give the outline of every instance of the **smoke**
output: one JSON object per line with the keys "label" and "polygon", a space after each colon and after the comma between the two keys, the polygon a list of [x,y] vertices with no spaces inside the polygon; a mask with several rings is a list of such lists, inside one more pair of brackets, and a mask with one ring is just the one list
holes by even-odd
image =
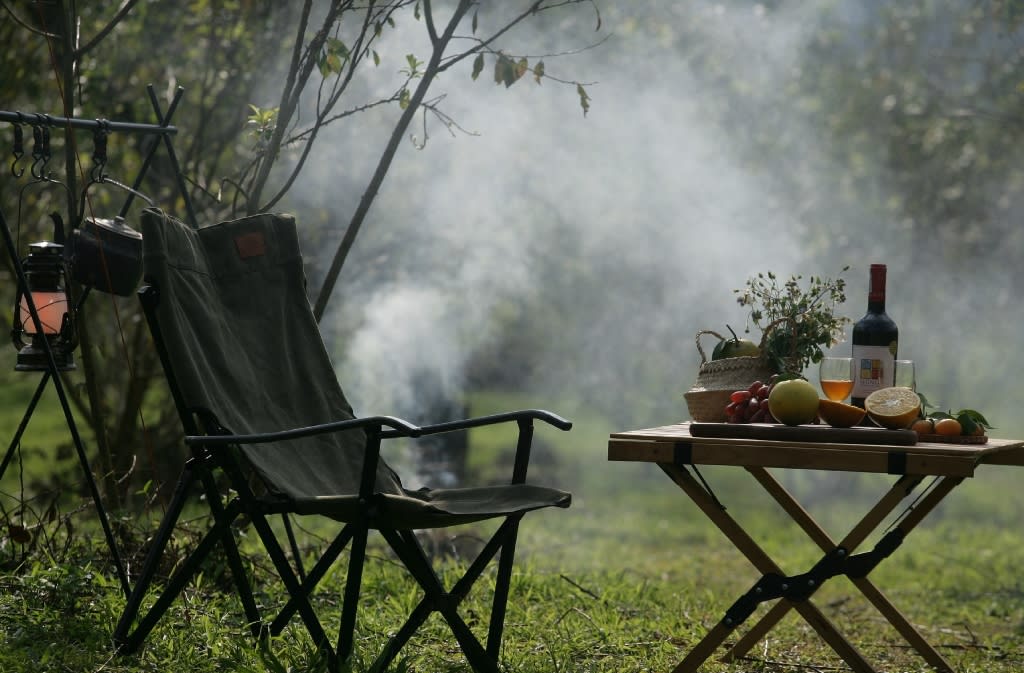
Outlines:
{"label": "smoke", "polygon": [[[1021,317],[1005,320],[1007,294],[989,260],[921,266],[906,222],[879,220],[842,196],[846,175],[806,120],[818,112],[787,107],[786,88],[808,68],[805,49],[827,20],[835,30],[859,26],[865,16],[823,14],[824,3],[779,3],[777,7],[704,2],[605,8],[604,21],[612,34],[601,47],[546,61],[548,74],[586,82],[592,105],[584,118],[575,87],[548,80],[538,87],[528,77],[510,88],[470,79],[468,62],[434,85],[447,95],[441,105],[466,132],[449,133],[433,119],[410,130],[416,137],[403,144],[344,272],[324,325],[333,334],[342,381],[360,413],[392,413],[415,409],[422,393],[412,385],[417,372],[435,371],[445,394],[457,395],[466,386],[475,355],[498,342],[515,344],[514,331],[531,331],[543,349],[511,353],[504,364],[527,393],[571,395],[625,426],[685,419],[682,394],[694,381],[699,358],[692,339],[698,330],[743,326],[745,317],[732,292],[758,271],[834,277],[847,264],[848,300],[840,312],[856,320],[866,308],[867,268],[872,261],[890,264],[890,313],[901,326],[901,356],[917,360],[919,387],[952,406],[985,406],[1005,437],[1024,431],[1010,404],[976,380],[960,385],[966,375],[1021,369],[1021,357],[981,343],[987,330],[1011,341]],[[322,170],[291,195],[296,211],[313,203],[328,210],[334,226],[347,222],[397,114],[394,109],[333,130],[314,155]],[[551,54],[595,41],[592,18],[566,15],[523,38],[533,54]],[[402,66],[418,25],[398,27],[381,48],[382,65],[364,74],[368,82]],[[951,277],[961,284],[953,302],[923,310],[914,297],[932,297]],[[340,228],[318,235],[312,260],[322,268],[341,236]],[[808,224],[807,212],[828,214],[843,226]],[[744,101],[765,101],[761,109],[736,109]],[[870,165],[884,185],[886,167]],[[772,156],[777,145],[797,154]],[[680,48],[681,32],[695,46]],[[1010,260],[1011,250],[990,257]]]}

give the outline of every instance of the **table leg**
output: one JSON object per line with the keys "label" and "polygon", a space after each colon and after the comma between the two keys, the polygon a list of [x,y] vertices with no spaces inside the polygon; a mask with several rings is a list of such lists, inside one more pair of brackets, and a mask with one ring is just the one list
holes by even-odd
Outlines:
{"label": "table leg", "polygon": [[[855,577],[850,580],[917,652],[933,667],[940,671],[952,671],[951,665],[933,648],[907,619],[867,577]],[[747,468],[759,482],[815,542],[827,553],[837,546],[830,537],[765,468]],[[922,478],[903,475],[875,506],[839,544],[850,553],[869,535],[897,504],[906,498],[920,482]],[[947,477],[940,479],[934,488],[897,525],[904,536],[920,523],[963,479],[959,477]],[[725,658],[729,660],[744,656],[788,611],[790,606],[781,601],[737,642]]]}
{"label": "table leg", "polygon": [[[684,467],[669,463],[661,463],[660,466],[753,565],[762,574],[784,574],[775,563]],[[794,602],[782,599],[782,603],[797,610],[812,627],[856,673],[876,673],[874,669],[858,650],[842,636],[828,618],[809,600]],[[720,646],[737,625],[728,623],[724,620],[716,625],[675,669],[673,673],[693,673]]]}
{"label": "table leg", "polygon": [[[827,553],[835,549],[837,545],[809,514],[765,468],[753,467],[747,469],[790,516],[821,549]],[[921,481],[921,477],[902,476],[883,497],[861,520],[840,544],[848,553],[852,553],[898,504],[904,500]],[[781,602],[775,606],[737,642],[726,656],[727,661],[744,656],[758,642],[788,613],[790,606],[788,602]]]}

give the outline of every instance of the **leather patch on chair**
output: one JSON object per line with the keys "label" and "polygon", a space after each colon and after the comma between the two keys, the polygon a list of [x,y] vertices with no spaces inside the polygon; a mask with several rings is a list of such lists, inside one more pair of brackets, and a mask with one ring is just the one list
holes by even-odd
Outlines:
{"label": "leather patch on chair", "polygon": [[235,244],[240,257],[242,260],[254,257],[266,255],[266,244],[263,232],[252,232],[235,237]]}

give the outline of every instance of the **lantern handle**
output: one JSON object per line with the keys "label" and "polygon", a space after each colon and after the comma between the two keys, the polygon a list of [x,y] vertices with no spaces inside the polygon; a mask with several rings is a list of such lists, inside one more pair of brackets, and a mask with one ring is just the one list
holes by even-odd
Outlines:
{"label": "lantern handle", "polygon": [[19,279],[17,283],[14,305],[15,309],[15,313],[11,328],[11,340],[16,350],[21,351],[27,344],[21,337],[22,335],[20,309],[25,292],[22,284]]}
{"label": "lantern handle", "polygon": [[[70,189],[65,183],[43,174],[24,184],[19,191],[18,196],[17,218],[16,225],[19,238],[21,229],[23,208],[25,196],[28,189],[35,185],[52,185],[61,187],[65,192],[69,203],[73,198]],[[15,246],[20,244],[16,241]]]}

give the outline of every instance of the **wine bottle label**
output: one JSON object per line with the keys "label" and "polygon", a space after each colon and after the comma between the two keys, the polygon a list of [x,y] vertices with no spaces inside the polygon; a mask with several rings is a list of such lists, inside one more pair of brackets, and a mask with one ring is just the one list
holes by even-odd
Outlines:
{"label": "wine bottle label", "polygon": [[857,398],[866,398],[870,393],[882,388],[890,387],[894,385],[895,356],[890,346],[875,346],[853,345],[852,354],[854,362],[854,387],[850,397]]}

